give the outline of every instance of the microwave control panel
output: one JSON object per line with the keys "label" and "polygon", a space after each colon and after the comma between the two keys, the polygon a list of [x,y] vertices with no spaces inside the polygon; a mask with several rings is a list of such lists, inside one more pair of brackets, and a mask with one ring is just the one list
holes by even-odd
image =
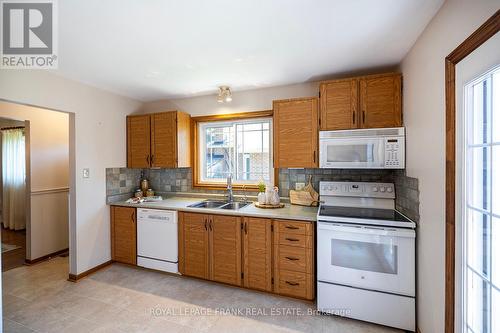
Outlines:
{"label": "microwave control panel", "polygon": [[387,168],[404,168],[404,138],[385,138],[385,157],[384,166]]}

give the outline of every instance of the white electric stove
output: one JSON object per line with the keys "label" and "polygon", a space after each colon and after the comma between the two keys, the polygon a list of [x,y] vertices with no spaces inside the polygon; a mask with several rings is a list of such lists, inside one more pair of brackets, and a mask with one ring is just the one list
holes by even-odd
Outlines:
{"label": "white electric stove", "polygon": [[320,312],[336,314],[415,332],[415,223],[395,209],[395,192],[393,183],[344,182],[320,182],[320,199],[322,203],[317,215],[317,305]]}

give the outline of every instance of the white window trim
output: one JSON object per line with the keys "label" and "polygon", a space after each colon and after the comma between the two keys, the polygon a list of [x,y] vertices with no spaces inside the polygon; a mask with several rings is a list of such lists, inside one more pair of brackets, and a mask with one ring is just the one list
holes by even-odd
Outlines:
{"label": "white window trim", "polygon": [[[216,126],[224,127],[230,124],[233,125],[240,124],[253,123],[261,121],[269,122],[269,179],[266,183],[274,184],[273,153],[273,121],[272,117],[258,117],[260,118],[241,119],[198,122],[197,125],[198,139],[196,143],[197,145],[198,156],[196,156],[198,165],[198,180],[199,184],[208,185],[222,185],[226,184],[226,179],[208,180],[204,179],[205,170],[206,166],[205,159],[206,136],[204,134],[204,129],[207,127],[218,127]],[[259,184],[259,180],[253,181],[244,181],[246,182],[238,181],[233,175],[233,185],[248,185],[250,186]],[[236,140],[234,145],[237,145]]]}

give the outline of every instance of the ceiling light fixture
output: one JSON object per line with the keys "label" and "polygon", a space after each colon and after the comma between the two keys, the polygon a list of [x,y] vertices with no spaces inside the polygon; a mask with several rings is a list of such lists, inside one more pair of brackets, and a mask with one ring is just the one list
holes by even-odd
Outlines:
{"label": "ceiling light fixture", "polygon": [[227,86],[220,86],[219,88],[219,92],[217,98],[217,102],[222,103],[228,103],[232,101],[232,94],[230,88]]}

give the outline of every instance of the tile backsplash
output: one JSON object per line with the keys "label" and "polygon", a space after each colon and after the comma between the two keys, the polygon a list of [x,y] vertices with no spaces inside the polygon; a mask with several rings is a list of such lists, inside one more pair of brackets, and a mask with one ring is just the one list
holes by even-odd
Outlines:
{"label": "tile backsplash", "polygon": [[289,190],[294,190],[297,183],[308,183],[310,176],[314,188],[319,192],[319,181],[345,181],[368,182],[393,182],[393,170],[386,170],[348,169],[279,169],[279,181],[280,195],[284,197],[289,196]]}
{"label": "tile backsplash", "polygon": [[407,216],[414,221],[418,222],[420,217],[419,212],[419,188],[418,179],[406,176],[405,170],[398,170],[394,172],[394,181],[396,193],[396,209]]}
{"label": "tile backsplash", "polygon": [[140,182],[142,170],[140,169],[118,168],[106,168],[106,192],[107,202],[117,201],[122,200],[126,200],[132,196],[136,188],[138,188]]}
{"label": "tile backsplash", "polygon": [[[370,182],[387,182],[395,184],[396,192],[396,208],[415,221],[419,221],[419,200],[418,179],[407,177],[404,170],[332,169],[279,169],[279,185],[281,197],[289,197],[289,190],[295,189],[296,183],[307,183],[311,175],[314,189],[319,190],[319,181],[347,181]],[[106,173],[106,186],[107,202],[124,200],[131,197],[140,184],[141,177],[148,179],[150,183],[150,187],[159,194],[171,192],[204,193],[222,194],[226,191],[192,188],[192,168],[162,169],[139,169],[117,168],[107,168]],[[235,191],[235,194],[244,194],[240,191]]]}

